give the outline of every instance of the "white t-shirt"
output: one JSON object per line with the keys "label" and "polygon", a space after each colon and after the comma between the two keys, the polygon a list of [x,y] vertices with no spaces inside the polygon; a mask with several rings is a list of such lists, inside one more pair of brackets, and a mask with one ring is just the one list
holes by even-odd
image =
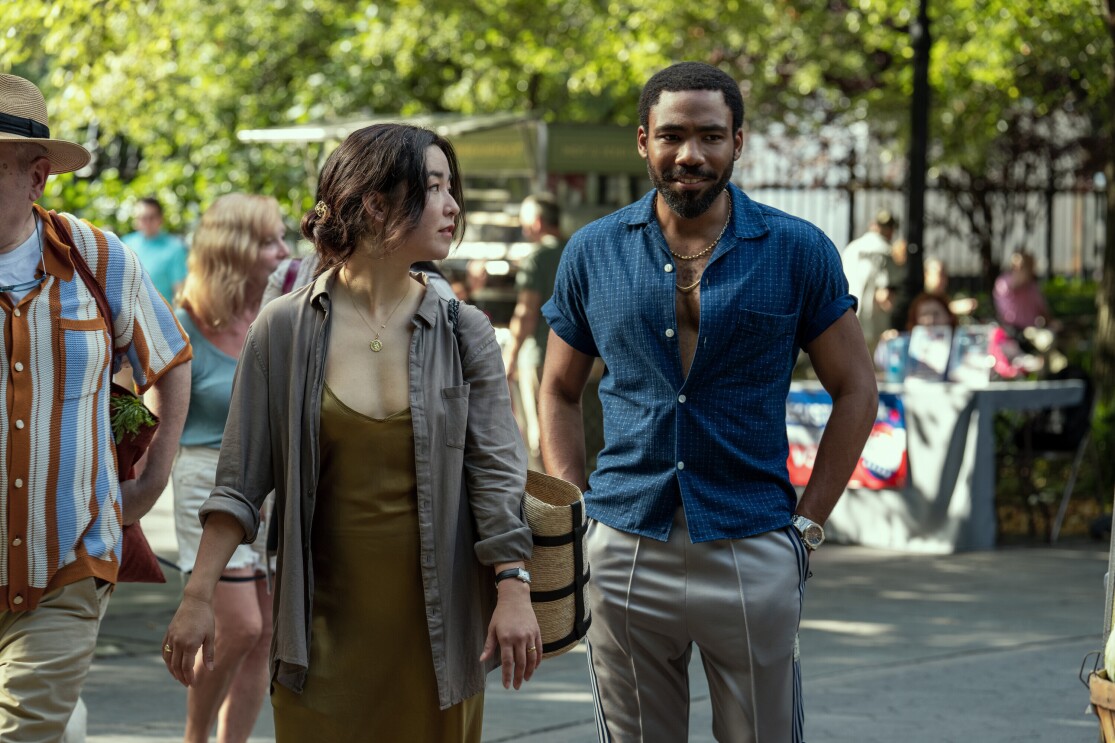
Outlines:
{"label": "white t-shirt", "polygon": [[[35,279],[41,258],[40,243],[41,225],[36,217],[36,228],[25,242],[14,249],[5,253],[0,254],[0,286],[8,286],[24,284]],[[18,304],[34,286],[18,291],[9,291],[13,304]]]}

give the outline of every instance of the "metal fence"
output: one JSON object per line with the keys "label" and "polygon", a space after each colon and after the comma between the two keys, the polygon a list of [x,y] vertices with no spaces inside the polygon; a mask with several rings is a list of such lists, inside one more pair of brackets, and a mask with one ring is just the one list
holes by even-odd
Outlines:
{"label": "metal fence", "polygon": [[[1003,267],[1012,252],[1024,248],[1035,255],[1039,276],[1058,275],[1097,279],[1102,270],[1106,212],[1103,190],[1081,191],[1002,193],[992,194],[993,260]],[[905,209],[905,195],[899,188],[854,188],[846,186],[786,186],[772,185],[748,186],[743,187],[753,199],[808,220],[820,227],[840,249],[865,231],[877,210],[886,209],[902,219]],[[981,270],[978,249],[967,216],[949,195],[931,187],[926,196],[925,256],[943,259],[952,277],[979,277]]]}

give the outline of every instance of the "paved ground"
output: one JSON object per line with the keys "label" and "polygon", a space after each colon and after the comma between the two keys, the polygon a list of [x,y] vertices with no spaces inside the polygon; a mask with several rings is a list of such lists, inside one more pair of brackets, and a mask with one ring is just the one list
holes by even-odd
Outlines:
{"label": "paved ground", "polygon": [[[801,639],[805,684],[808,740],[838,743],[921,743],[1039,741],[1051,743],[1094,742],[1098,738],[1096,717],[1085,715],[1088,693],[1076,678],[1084,656],[1100,646],[1107,550],[1098,543],[1066,541],[1054,548],[1034,545],[941,557],[908,555],[829,545],[814,557]],[[124,585],[117,590],[102,629],[98,656],[86,687],[90,743],[155,742],[181,740],[185,693],[163,668],[158,647],[181,587],[174,575],[166,586]],[[488,685],[484,741],[559,743],[595,740],[583,652],[572,652],[544,664],[535,679],[517,694]],[[710,708],[698,658],[694,658],[690,742],[712,742]],[[166,501],[143,523],[159,553],[173,555],[175,548]],[[251,742],[273,741],[273,728],[266,705]]]}

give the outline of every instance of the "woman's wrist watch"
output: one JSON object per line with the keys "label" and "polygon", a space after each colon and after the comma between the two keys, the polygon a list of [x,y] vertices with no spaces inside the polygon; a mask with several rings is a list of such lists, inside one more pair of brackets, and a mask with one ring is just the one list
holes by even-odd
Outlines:
{"label": "woman's wrist watch", "polygon": [[516,579],[528,585],[531,585],[531,577],[529,571],[522,567],[516,567],[499,572],[494,579],[497,585],[502,581],[506,579]]}
{"label": "woman's wrist watch", "polygon": [[791,520],[791,524],[798,532],[803,543],[809,551],[813,551],[819,548],[825,540],[825,535],[823,527],[810,519],[799,514],[795,514]]}

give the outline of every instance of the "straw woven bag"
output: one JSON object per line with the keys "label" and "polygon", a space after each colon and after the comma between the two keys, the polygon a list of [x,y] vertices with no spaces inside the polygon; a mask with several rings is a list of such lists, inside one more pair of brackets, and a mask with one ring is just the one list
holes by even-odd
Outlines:
{"label": "straw woven bag", "polygon": [[576,646],[586,633],[591,619],[587,602],[589,567],[585,558],[584,539],[587,526],[583,500],[580,490],[570,482],[534,471],[528,471],[523,506],[527,522],[531,529],[534,543],[532,558],[525,563],[531,575],[531,600],[541,630],[543,658],[550,658],[564,653]]}

